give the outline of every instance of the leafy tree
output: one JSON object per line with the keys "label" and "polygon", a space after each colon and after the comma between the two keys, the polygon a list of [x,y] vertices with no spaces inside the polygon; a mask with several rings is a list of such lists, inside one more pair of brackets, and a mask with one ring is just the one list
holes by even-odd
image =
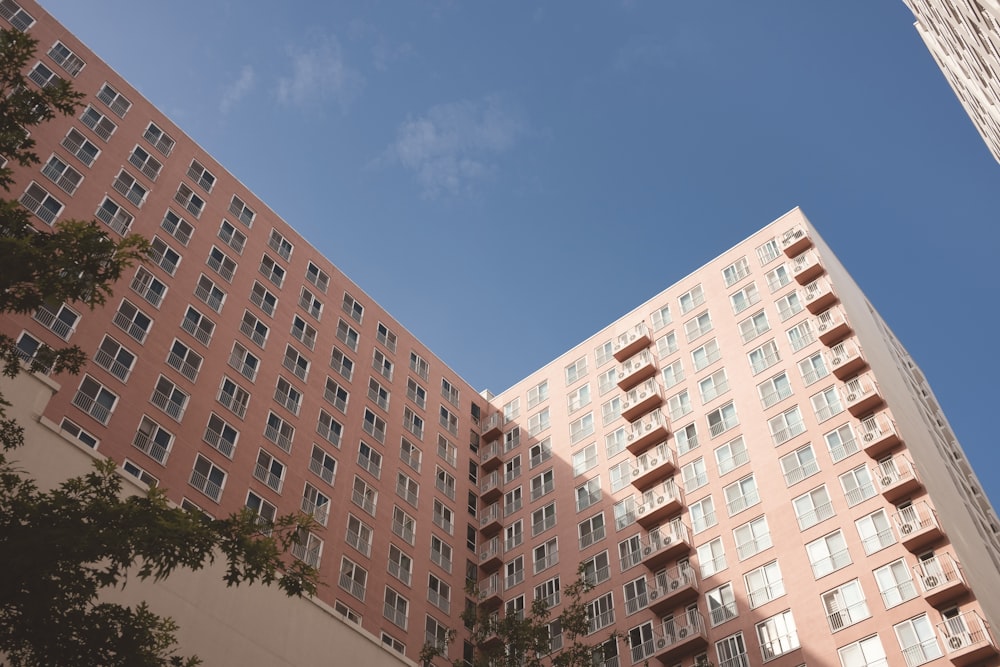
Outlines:
{"label": "leafy tree", "polygon": [[[613,631],[595,640],[590,636],[590,618],[584,596],[593,588],[587,582],[581,571],[577,580],[562,589],[563,606],[561,613],[554,617],[546,599],[535,599],[528,614],[522,612],[503,614],[501,609],[492,610],[481,604],[469,606],[462,615],[474,648],[472,667],[540,667],[547,664],[556,667],[591,667],[602,660],[601,651],[605,642],[621,639],[619,633]],[[420,655],[421,662],[426,666],[443,653],[443,646],[433,643],[426,643]],[[472,585],[467,592],[476,599],[483,600],[477,586]],[[464,658],[454,660],[454,667],[465,667]],[[452,630],[449,640],[455,635]]]}
{"label": "leafy tree", "polygon": [[[122,482],[112,461],[99,462],[92,473],[68,480],[51,492],[44,492],[7,457],[24,440],[23,428],[4,413],[7,403],[0,394],[0,561],[5,569],[0,581],[0,658],[13,667],[75,666],[146,667],[199,664],[198,658],[177,655],[175,621],[158,616],[143,603],[135,608],[100,601],[102,590],[124,584],[128,576],[161,581],[180,567],[198,571],[218,558],[226,559],[226,585],[257,582],[277,585],[290,596],[312,595],[317,591],[318,576],[314,568],[285,556],[312,524],[309,517],[288,515],[265,527],[249,510],[218,521],[170,505],[161,489],[152,489],[144,496],[122,497]],[[0,199],[0,314],[31,312],[41,306],[73,301],[92,307],[103,304],[124,272],[148,253],[148,242],[137,234],[115,240],[96,222],[64,221],[51,229],[35,228],[30,214],[15,201]],[[0,154],[12,165],[25,167],[40,163],[28,130],[61,114],[73,114],[83,98],[64,80],[42,88],[29,84],[24,75],[38,42],[23,33],[0,29]],[[40,348],[27,368],[32,372],[78,373],[88,357],[78,347]],[[24,370],[14,339],[0,333],[0,371],[12,378]],[[0,188],[7,192],[14,182],[11,165],[0,168]]]}

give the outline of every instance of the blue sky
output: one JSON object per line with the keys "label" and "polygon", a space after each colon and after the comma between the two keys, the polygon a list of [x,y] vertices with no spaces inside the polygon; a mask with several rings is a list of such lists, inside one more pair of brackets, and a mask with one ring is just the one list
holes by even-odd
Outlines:
{"label": "blue sky", "polygon": [[986,473],[1000,462],[991,421],[1000,365],[991,349],[998,323],[995,305],[1000,171],[912,27],[913,18],[900,0],[661,2],[642,0],[614,2],[333,2],[46,0],[43,5],[476,387],[502,390],[794,206],[802,207],[924,370],[994,500],[1000,500],[1000,483]]}

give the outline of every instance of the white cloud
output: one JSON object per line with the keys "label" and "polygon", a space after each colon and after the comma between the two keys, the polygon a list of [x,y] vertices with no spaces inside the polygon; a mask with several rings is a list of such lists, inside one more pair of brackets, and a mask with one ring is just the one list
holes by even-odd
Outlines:
{"label": "white cloud", "polygon": [[220,112],[226,114],[254,88],[256,78],[254,70],[250,65],[244,65],[237,80],[224,88],[219,107]]}
{"label": "white cloud", "polygon": [[468,190],[477,182],[496,171],[495,158],[512,147],[524,130],[519,114],[512,110],[497,96],[490,96],[480,100],[468,100],[434,106],[421,116],[408,118],[397,129],[396,140],[386,149],[383,160],[400,165],[413,174],[422,188],[424,196],[434,197],[440,194],[456,194]]}
{"label": "white cloud", "polygon": [[330,100],[337,102],[344,110],[364,86],[364,77],[345,62],[339,41],[333,35],[320,37],[317,44],[308,49],[293,49],[291,53],[292,63],[292,73],[288,76],[279,78],[276,92],[279,101],[284,104],[296,106],[306,106]]}

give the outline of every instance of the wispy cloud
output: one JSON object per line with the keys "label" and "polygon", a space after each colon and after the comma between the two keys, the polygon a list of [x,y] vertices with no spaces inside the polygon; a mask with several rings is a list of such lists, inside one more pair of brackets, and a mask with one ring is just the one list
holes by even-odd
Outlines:
{"label": "wispy cloud", "polygon": [[292,106],[307,106],[332,101],[340,105],[344,111],[364,86],[364,76],[346,63],[339,41],[332,34],[317,37],[315,45],[308,49],[295,48],[291,50],[291,75],[279,78],[276,92],[278,100],[284,104]]}
{"label": "wispy cloud", "polygon": [[496,95],[479,100],[467,100],[433,106],[420,116],[409,118],[398,126],[396,140],[385,150],[381,162],[398,164],[414,175],[421,187],[424,196],[432,198],[442,194],[457,194],[468,191],[478,182],[495,172],[497,157],[510,150],[525,129],[520,114]]}
{"label": "wispy cloud", "polygon": [[242,100],[245,96],[251,92],[254,87],[256,82],[256,78],[254,70],[250,65],[244,65],[237,80],[227,86],[223,90],[222,97],[219,105],[219,109],[222,114],[226,114]]}

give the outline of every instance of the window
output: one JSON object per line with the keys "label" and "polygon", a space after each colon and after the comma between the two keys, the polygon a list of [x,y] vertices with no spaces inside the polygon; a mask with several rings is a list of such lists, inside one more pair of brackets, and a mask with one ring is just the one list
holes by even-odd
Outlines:
{"label": "window", "polygon": [[690,342],[712,330],[713,325],[709,311],[705,311],[695,317],[685,322],[684,327],[687,341]]}
{"label": "window", "polygon": [[523,521],[519,519],[505,527],[505,534],[504,551],[510,551],[523,543]]}
{"label": "window", "polygon": [[414,518],[395,505],[393,509],[392,532],[404,540],[412,546],[414,542],[416,522]]}
{"label": "window", "polygon": [[105,336],[95,354],[93,359],[96,364],[106,370],[122,382],[126,382],[136,361],[136,355],[109,336]]}
{"label": "window", "polygon": [[187,245],[194,231],[192,225],[178,216],[172,211],[168,209],[160,226],[184,246]]}
{"label": "window", "polygon": [[228,458],[232,459],[239,436],[239,431],[213,412],[209,418],[203,440],[219,451]]}
{"label": "window", "polygon": [[381,640],[382,644],[402,655],[405,655],[406,647],[402,642],[383,631],[381,634]]}
{"label": "window", "polygon": [[811,323],[807,320],[793,327],[786,332],[793,351],[798,351],[811,344],[816,339],[811,327]]}
{"label": "window", "polygon": [[[53,45],[48,52],[49,57],[61,67],[71,76],[75,77],[82,70],[85,65],[84,61],[60,41],[57,40]],[[0,8],[0,14],[5,14],[4,10]]]}
{"label": "window", "polygon": [[775,445],[780,445],[790,440],[805,431],[805,426],[799,406],[795,406],[768,420],[768,425]]}
{"label": "window", "polygon": [[143,137],[147,141],[159,152],[165,156],[169,156],[175,144],[174,140],[161,129],[153,123],[150,123],[144,133]]}
{"label": "window", "polygon": [[707,414],[707,420],[712,438],[740,424],[738,418],[734,404],[731,402]]}
{"label": "window", "polygon": [[251,394],[227,377],[224,377],[220,388],[218,401],[225,407],[241,418],[245,416]]}
{"label": "window", "polygon": [[551,468],[533,477],[530,481],[531,500],[534,501],[550,493],[554,490],[554,472]]}
{"label": "window", "polygon": [[534,600],[544,600],[547,607],[551,608],[559,604],[561,591],[560,581],[559,577],[555,577],[545,581],[534,588]]}
{"label": "window", "polygon": [[595,349],[595,367],[599,368],[613,359],[614,346],[611,340],[608,340],[599,345]]}
{"label": "window", "polygon": [[426,405],[426,390],[411,378],[408,378],[407,385],[407,397],[419,407],[423,409]]}
{"label": "window", "polygon": [[705,530],[717,524],[717,519],[714,508],[714,503],[711,495],[700,500],[689,504],[689,514],[691,522],[692,531],[696,534]]}
{"label": "window", "polygon": [[738,326],[740,331],[742,342],[747,343],[769,331],[770,327],[765,312],[762,310],[739,322]]}
{"label": "window", "polygon": [[157,179],[162,168],[162,164],[144,149],[137,144],[128,158],[129,163],[136,167],[143,175],[152,181]]}
{"label": "window", "polygon": [[575,492],[576,496],[576,511],[578,512],[599,502],[602,497],[600,481],[600,477],[594,477],[576,488]]}
{"label": "window", "polygon": [[713,540],[698,547],[697,551],[701,572],[701,576],[703,579],[723,570],[727,567],[724,548],[721,538],[714,538]]}
{"label": "window", "polygon": [[387,326],[380,322],[377,324],[376,336],[376,340],[385,346],[389,351],[394,353],[396,349],[397,337]]}
{"label": "window", "polygon": [[[321,292],[326,293],[329,285],[329,277],[327,273],[323,271],[311,261],[307,264],[306,279],[317,287]],[[392,351],[395,351],[395,336],[392,334]]]}
{"label": "window", "polygon": [[609,592],[592,601],[587,604],[587,613],[589,621],[589,633],[593,633],[614,623],[614,613],[612,593]]}
{"label": "window", "polygon": [[628,486],[631,481],[632,465],[632,461],[628,460],[624,460],[609,469],[610,487],[611,492],[615,493]]}
{"label": "window", "polygon": [[[450,613],[450,609],[451,587],[433,574],[429,574],[428,579],[428,600],[437,607],[446,613]],[[442,627],[442,630],[448,631]]]}
{"label": "window", "polygon": [[532,512],[531,518],[532,522],[532,536],[536,536],[541,533],[555,526],[556,520],[556,504],[552,502],[541,508]]}
{"label": "window", "polygon": [[588,559],[581,562],[579,570],[582,578],[588,585],[595,586],[610,579],[610,571],[608,551],[604,551]]}
{"label": "window", "polygon": [[510,589],[523,581],[524,577],[524,563],[523,556],[518,556],[506,563],[504,568],[505,575],[504,584],[505,589]]}
{"label": "window", "polygon": [[571,413],[584,407],[590,404],[591,398],[590,384],[588,383],[579,387],[568,396],[568,412]]}
{"label": "window", "polygon": [[654,331],[657,331],[668,325],[672,322],[672,318],[669,305],[665,305],[652,313],[650,318]]}
{"label": "window", "polygon": [[592,413],[588,413],[570,423],[570,436],[572,444],[576,444],[581,440],[590,435],[594,432],[594,422]]}
{"label": "window", "polygon": [[365,315],[365,307],[358,303],[356,299],[345,291],[344,293],[344,300],[341,305],[341,309],[350,316],[351,319],[360,324]]}
{"label": "window", "polygon": [[396,490],[398,495],[410,504],[415,507],[417,506],[418,495],[419,491],[419,486],[417,482],[404,473],[398,471]]}
{"label": "window", "polygon": [[216,324],[189,305],[181,324],[181,328],[190,334],[197,340],[207,346],[210,342]]}
{"label": "window", "polygon": [[574,476],[582,474],[590,470],[596,466],[598,462],[597,455],[597,448],[596,444],[592,444],[573,454],[572,459],[573,470]]}
{"label": "window", "polygon": [[805,545],[815,578],[819,578],[844,567],[852,562],[842,531],[838,530]]}
{"label": "window", "polygon": [[442,404],[439,408],[439,423],[450,433],[457,436],[458,420],[457,416],[445,407]]}
{"label": "window", "polygon": [[216,312],[220,314],[227,294],[222,290],[209,278],[202,273],[193,294]]}
{"label": "window", "polygon": [[601,407],[602,413],[602,423],[606,425],[618,419],[621,414],[623,401],[621,396],[618,395],[603,403]]}
{"label": "window", "polygon": [[409,604],[407,599],[389,587],[386,586],[384,600],[384,617],[402,629],[406,631],[408,608]]}
{"label": "window", "polygon": [[776,364],[780,359],[777,347],[774,341],[770,340],[759,347],[751,351],[748,355],[748,359],[753,373],[757,374]]}
{"label": "window", "polygon": [[52,225],[63,208],[63,204],[51,195],[43,188],[36,183],[32,182],[20,198],[20,203],[26,208],[47,224]]}
{"label": "window", "polygon": [[765,409],[773,406],[792,395],[793,391],[786,372],[782,372],[767,380],[757,386],[762,405]]}
{"label": "window", "polygon": [[[88,105],[81,114],[80,119],[83,124],[89,128],[100,138],[105,141],[108,141],[117,128],[117,125],[106,116],[91,105]],[[30,77],[35,73],[33,72],[28,76]]]}
{"label": "window", "polygon": [[449,498],[453,500],[455,499],[455,486],[456,482],[454,477],[445,470],[439,466],[436,467],[435,487]]}
{"label": "window", "polygon": [[189,395],[178,387],[169,379],[161,375],[158,380],[150,401],[159,408],[175,420],[181,421],[189,399]]}
{"label": "window", "polygon": [[83,180],[82,174],[55,155],[52,155],[42,170],[42,173],[66,193],[72,195]]}
{"label": "window", "polygon": [[670,397],[667,402],[668,408],[668,412],[670,419],[675,420],[679,419],[693,410],[688,390],[684,390]]}
{"label": "window", "polygon": [[860,519],[855,522],[865,550],[868,556],[895,543],[896,539],[887,515],[884,509],[880,509]]}
{"label": "window", "polygon": [[865,465],[861,465],[839,476],[839,478],[849,507],[852,507],[876,495],[876,489],[869,470]]}
{"label": "window", "polygon": [[196,194],[186,184],[182,183],[178,186],[178,189],[174,196],[174,200],[183,207],[196,218],[199,218],[205,206],[205,200],[200,197]]}
{"label": "window", "polygon": [[422,451],[405,438],[401,438],[400,455],[400,459],[413,470],[419,472],[421,465]]}
{"label": "window", "polygon": [[606,455],[609,460],[624,451],[627,441],[625,427],[621,427],[605,436],[605,443]]}
{"label": "window", "polygon": [[558,547],[557,538],[552,538],[533,549],[533,573],[536,574],[558,563]]}
{"label": "window", "polygon": [[428,364],[424,359],[414,352],[410,351],[409,368],[415,372],[420,377],[425,380],[427,380],[429,368]]}
{"label": "window", "polygon": [[701,395],[702,404],[708,403],[729,390],[729,386],[726,371],[725,369],[721,369],[698,382],[699,391]]}
{"label": "window", "polygon": [[[320,409],[317,425],[317,430],[318,434],[331,444],[338,448],[340,447],[343,431],[343,426],[331,415],[324,410]],[[367,432],[369,423],[366,419],[365,426]],[[371,414],[370,411],[366,411],[366,418]],[[286,381],[285,386],[290,388]],[[284,381],[280,377],[279,382]],[[276,391],[276,399],[278,394]]]}
{"label": "window", "polygon": [[699,284],[687,292],[681,295],[678,300],[682,314],[686,314],[703,303],[705,299],[704,292],[701,285]]}
{"label": "window", "polygon": [[522,493],[522,488],[519,486],[506,492],[504,496],[504,515],[508,516],[519,510],[522,506],[523,502]]}
{"label": "window", "polygon": [[585,549],[595,543],[603,540],[605,536],[604,521],[604,512],[599,512],[593,516],[580,522],[577,528],[580,540],[580,549]]}
{"label": "window", "polygon": [[617,367],[612,367],[598,376],[598,383],[599,395],[603,396],[610,391],[617,388]]}
{"label": "window", "polygon": [[277,379],[274,399],[291,413],[298,415],[302,399],[302,393],[281,376]]}
{"label": "window", "polygon": [[843,408],[839,394],[835,387],[829,387],[821,392],[810,397],[810,400],[818,421],[822,422],[842,412]]}
{"label": "window", "polygon": [[182,257],[165,242],[157,236],[154,236],[150,248],[150,258],[162,269],[171,276],[173,276]]}
{"label": "window", "polygon": [[233,277],[237,268],[237,263],[213,245],[206,263],[211,268],[219,274],[222,278],[228,282],[232,282]]}
{"label": "window", "polygon": [[[122,301],[113,320],[116,326],[133,338],[141,343],[146,340],[146,336],[153,325],[153,321],[147,315],[127,301]],[[65,323],[65,319],[54,318],[53,322]],[[78,315],[70,311],[73,316],[73,323],[75,323]],[[64,328],[72,333],[72,324]],[[65,306],[60,309],[60,315],[66,310]],[[211,338],[211,330],[207,335]],[[68,333],[63,339],[69,338]]]}
{"label": "window", "polygon": [[358,599],[363,601],[364,599],[367,580],[367,571],[345,557],[342,560],[341,569],[338,582],[339,586]]}
{"label": "window", "polygon": [[721,358],[721,353],[717,341],[714,338],[692,352],[692,359],[696,371],[703,370]]}
{"label": "window", "polygon": [[781,256],[781,252],[776,241],[772,238],[756,248],[756,253],[759,261],[762,266],[776,259]]}
{"label": "window", "polygon": [[737,553],[740,560],[744,560],[771,547],[772,542],[766,517],[762,516],[738,527],[733,531],[737,549]]}
{"label": "window", "polygon": [[910,569],[902,558],[879,568],[873,572],[886,609],[896,606],[917,596],[917,590],[912,578]]}
{"label": "window", "polygon": [[238,197],[233,195],[228,211],[239,218],[240,222],[248,227],[252,227],[256,213],[251,209]]}
{"label": "window", "polygon": [[723,488],[727,506],[727,510],[730,516],[734,515],[760,502],[760,497],[756,482],[753,474]]}
{"label": "window", "polygon": [[867,638],[844,647],[838,650],[842,667],[879,667],[887,664],[886,655],[877,634]]}
{"label": "window", "polygon": [[[389,391],[382,386],[378,381],[373,378],[369,378],[367,396],[371,400],[382,409],[387,411],[389,406],[390,395]],[[328,379],[328,383],[333,381]]]}
{"label": "window", "polygon": [[682,477],[685,493],[689,493],[707,484],[708,482],[708,475],[703,457],[699,457],[681,468]]}
{"label": "window", "polygon": [[285,480],[285,464],[272,456],[266,451],[262,449],[257,452],[257,464],[253,470],[253,476],[265,484],[271,489],[281,494],[281,487]]}
{"label": "window", "polygon": [[273,412],[269,411],[264,431],[264,435],[267,439],[276,444],[286,452],[290,452],[294,436],[294,427]]}
{"label": "window", "polygon": [[871,617],[860,582],[856,579],[823,594],[822,599],[830,630],[834,632]]}
{"label": "window", "polygon": [[290,345],[286,345],[286,349],[282,364],[287,369],[291,371],[295,376],[304,381],[307,380],[310,363],[300,352]]}
{"label": "window", "polygon": [[[453,467],[457,465],[457,447],[442,436],[438,435],[437,452],[438,456]],[[519,456],[516,458],[519,460]]]}
{"label": "window", "polygon": [[28,72],[28,78],[35,83],[41,88],[45,89],[55,86],[64,81],[62,78],[57,75],[43,63],[37,62],[35,66]]}
{"label": "window", "polygon": [[133,440],[134,446],[162,465],[165,465],[174,437],[173,435],[147,416],[143,416]]}
{"label": "window", "polygon": [[785,321],[802,311],[803,307],[797,291],[792,291],[775,302],[781,321]]}
{"label": "window", "polygon": [[791,282],[791,277],[785,264],[781,264],[770,271],[764,276],[768,285],[769,291],[773,293]]}
{"label": "window", "polygon": [[450,573],[452,569],[452,561],[453,551],[451,546],[433,534],[431,538],[430,555],[431,561],[444,569],[445,571]]}
{"label": "window", "polygon": [[[936,634],[926,614],[916,617],[895,625],[894,630],[908,667],[914,667],[942,656],[942,652],[936,638]],[[949,646],[953,645],[954,641],[950,641]],[[968,633],[963,628],[962,632]]]}
{"label": "window", "polygon": [[705,600],[708,604],[708,615],[713,627],[720,625],[731,619],[736,618],[737,613],[736,600],[732,584],[724,584],[705,593]]}
{"label": "window", "polygon": [[760,296],[755,283],[752,282],[742,289],[730,295],[730,301],[734,314],[738,314],[760,301]]}
{"label": "window", "polygon": [[403,426],[405,428],[419,439],[422,439],[424,428],[424,420],[413,412],[409,407],[404,406],[403,419]]}
{"label": "window", "polygon": [[745,256],[740,258],[735,262],[722,270],[725,286],[730,287],[748,276],[750,272],[749,264]]}
{"label": "window", "polygon": [[107,83],[105,82],[97,94],[97,99],[106,104],[113,113],[121,118],[123,118],[131,106],[131,102]]}
{"label": "window", "polygon": [[820,468],[811,444],[808,444],[779,459],[784,477],[787,486],[791,486],[808,477],[819,472]]}
{"label": "window", "polygon": [[547,438],[542,441],[532,446],[529,450],[530,461],[529,462],[530,468],[533,468],[548,460],[552,455],[551,439]]}
{"label": "window", "polygon": [[[354,366],[354,362],[348,357],[339,348],[334,347],[331,354],[331,360],[330,365],[333,370],[349,381],[352,379]],[[296,324],[301,323],[305,328],[309,326],[300,320],[298,323],[293,321],[293,335],[295,335],[295,330]],[[304,335],[311,333],[315,336],[315,329],[310,332],[306,331]]]}
{"label": "window", "polygon": [[576,360],[576,361],[565,367],[564,372],[565,378],[565,382],[567,386],[572,384],[586,376],[587,372],[587,360],[585,356]]}
{"label": "window", "polygon": [[137,271],[130,284],[131,289],[141,296],[145,300],[153,306],[157,308],[161,305],[163,299],[167,291],[167,287],[163,282],[156,278],[144,267],[140,267]]}
{"label": "window", "polygon": [[390,545],[388,557],[388,570],[390,574],[407,585],[410,585],[413,565],[412,559],[404,552],[394,545]]}
{"label": "window", "polygon": [[761,649],[763,659],[768,660],[801,647],[795,623],[791,611],[785,611],[756,625],[756,630]]}
{"label": "window", "polygon": [[744,577],[751,610],[785,594],[785,590],[780,569],[776,560],[749,572]]}
{"label": "window", "polygon": [[696,425],[692,423],[675,429],[674,434],[678,454],[683,454],[688,452],[699,446]]}
{"label": "window", "polygon": [[370,515],[374,516],[375,514],[378,491],[359,476],[355,476],[354,479],[352,495],[352,502],[361,508]]}
{"label": "window", "polygon": [[799,370],[805,384],[809,385],[828,375],[829,373],[826,367],[825,361],[821,353],[816,353],[798,363]]}
{"label": "window", "polygon": [[219,502],[225,484],[226,472],[217,466],[208,459],[198,454],[189,480],[189,484],[214,501]]}
{"label": "window", "polygon": [[252,491],[248,491],[245,506],[256,515],[257,522],[265,533],[269,534],[277,515],[277,510],[275,506]]}
{"label": "window", "polygon": [[824,436],[833,461],[838,462],[860,450],[850,424],[845,424],[828,433]]}
{"label": "window", "polygon": [[260,274],[277,287],[281,289],[285,276],[285,270],[280,266],[268,255],[264,253],[259,268]]}
{"label": "window", "polygon": [[724,475],[733,470],[749,462],[749,454],[744,439],[740,436],[716,449],[715,453],[719,474]]}
{"label": "window", "polygon": [[71,153],[86,166],[90,167],[101,153],[101,150],[74,128],[70,128],[69,132],[65,136],[60,144],[64,148]]}
{"label": "window", "polygon": [[804,530],[834,516],[835,512],[826,485],[822,485],[792,500],[800,531]]}

